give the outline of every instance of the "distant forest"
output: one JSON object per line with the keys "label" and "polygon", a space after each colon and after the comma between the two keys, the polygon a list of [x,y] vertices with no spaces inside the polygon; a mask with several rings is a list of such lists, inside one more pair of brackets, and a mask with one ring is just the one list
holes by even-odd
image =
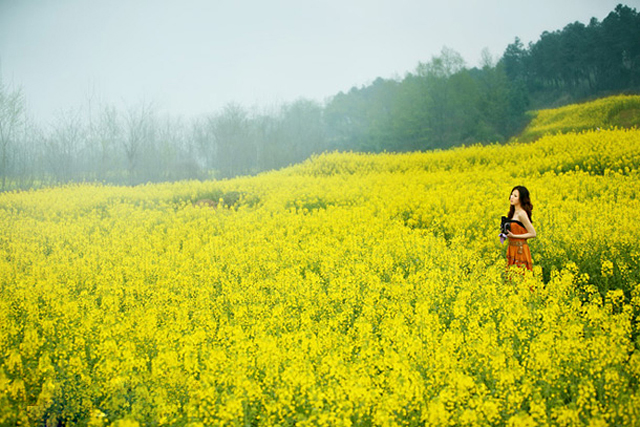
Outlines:
{"label": "distant forest", "polygon": [[30,120],[21,90],[8,87],[0,81],[0,191],[84,181],[131,185],[147,182],[230,177],[275,169],[302,161],[315,153],[336,150],[344,151],[391,152],[440,149],[479,142],[505,142],[520,132],[529,120],[528,110],[554,107],[617,93],[640,93],[640,14],[634,9],[619,4],[601,23],[594,17],[587,25],[576,21],[555,32],[544,32],[537,41],[526,46],[517,38],[498,59],[483,51],[482,67],[468,68],[459,53],[447,48],[400,79],[377,79],[370,84],[333,96],[324,104],[302,99],[269,111],[248,110],[236,104],[230,104],[215,114],[187,121],[169,117],[159,117],[152,104],[142,103],[122,111],[108,105],[91,105],[61,114],[53,125],[42,126]]}

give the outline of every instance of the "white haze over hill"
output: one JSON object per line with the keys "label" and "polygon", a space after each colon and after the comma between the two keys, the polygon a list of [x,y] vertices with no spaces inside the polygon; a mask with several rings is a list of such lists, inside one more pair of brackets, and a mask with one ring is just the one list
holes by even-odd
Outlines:
{"label": "white haze over hill", "polygon": [[[543,31],[555,31],[576,20],[587,24],[592,16],[602,21],[621,0],[456,0],[448,1],[402,0],[311,1],[289,0],[257,1],[163,0],[0,0],[0,74],[4,83],[23,89],[29,112],[38,120],[51,120],[61,110],[80,107],[89,101],[113,103],[118,106],[150,101],[165,113],[189,117],[216,112],[231,101],[246,106],[270,106],[304,97],[322,102],[341,91],[367,84],[377,77],[399,78],[441,51],[446,46],[460,53],[470,67],[479,65],[484,47],[497,59],[517,36],[526,44],[537,40]],[[622,2],[638,10],[640,0]]]}

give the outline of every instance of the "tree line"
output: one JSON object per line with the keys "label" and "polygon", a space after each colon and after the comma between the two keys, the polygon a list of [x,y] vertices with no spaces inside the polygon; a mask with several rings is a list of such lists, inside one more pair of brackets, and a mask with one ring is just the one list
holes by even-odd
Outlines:
{"label": "tree line", "polygon": [[379,78],[369,85],[334,96],[324,109],[330,146],[340,149],[375,151],[402,151],[447,148],[455,145],[482,142],[503,142],[520,133],[529,120],[527,110],[554,107],[616,93],[640,91],[640,14],[634,9],[619,4],[601,23],[593,17],[587,26],[579,22],[571,23],[561,30],[543,33],[537,41],[525,47],[518,37],[507,47],[501,58],[495,60],[484,50],[480,67],[468,68],[458,53],[446,48],[400,80]]}
{"label": "tree line", "polygon": [[314,153],[326,151],[321,107],[319,103],[302,99],[282,106],[272,111],[251,112],[236,104],[228,104],[218,113],[191,120],[159,115],[153,103],[144,102],[122,109],[107,104],[59,113],[52,125],[44,127],[29,119],[21,90],[9,88],[0,81],[0,191],[22,189],[76,182],[99,182],[123,185],[190,179],[224,178],[278,168],[302,161]]}
{"label": "tree line", "polygon": [[214,114],[189,120],[159,115],[152,104],[145,102],[122,109],[109,105],[91,105],[61,113],[52,125],[43,126],[29,119],[22,91],[0,82],[0,191],[84,181],[131,185],[148,182],[229,177],[280,168],[328,150],[349,150],[369,152],[427,150],[480,142],[504,142],[521,131],[528,121],[528,109],[550,107],[613,93],[639,91],[640,84],[640,14],[627,6],[619,5],[601,23],[593,17],[587,26],[577,21],[558,31],[543,33],[537,41],[526,46],[517,38],[506,49],[502,57],[495,59],[485,50],[479,67],[468,68],[459,53],[446,47],[402,78],[390,79],[378,78],[369,84],[336,94],[324,103],[303,99],[266,110],[249,110],[233,102]]}
{"label": "tree line", "polygon": [[561,30],[552,32],[543,32],[538,41],[525,48],[518,38],[508,46],[503,56],[502,62],[509,80],[523,83],[530,94],[542,105],[559,98],[582,99],[599,95],[633,90],[637,91],[640,87],[640,15],[633,9],[619,4],[601,23],[593,17],[588,25],[578,22],[571,23]]}

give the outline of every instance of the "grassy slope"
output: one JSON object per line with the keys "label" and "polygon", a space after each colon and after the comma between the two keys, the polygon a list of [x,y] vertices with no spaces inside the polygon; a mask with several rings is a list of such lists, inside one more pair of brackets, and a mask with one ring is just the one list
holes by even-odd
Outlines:
{"label": "grassy slope", "polygon": [[640,126],[640,96],[617,95],[580,104],[574,104],[554,109],[541,110],[532,112],[532,120],[522,133],[517,139],[522,142],[528,142],[533,141],[547,134],[551,134],[571,132],[579,132],[584,130],[605,129],[614,127],[621,128],[634,128]]}

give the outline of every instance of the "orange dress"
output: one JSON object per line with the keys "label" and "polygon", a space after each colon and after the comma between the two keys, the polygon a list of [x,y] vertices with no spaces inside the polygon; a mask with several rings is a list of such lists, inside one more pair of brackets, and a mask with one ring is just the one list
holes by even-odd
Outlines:
{"label": "orange dress", "polygon": [[[515,265],[529,269],[527,270],[532,270],[532,259],[529,247],[526,239],[519,239],[509,238],[509,244],[507,250],[507,262],[508,266]],[[516,235],[526,234],[528,230],[516,223],[511,223],[511,232]]]}

